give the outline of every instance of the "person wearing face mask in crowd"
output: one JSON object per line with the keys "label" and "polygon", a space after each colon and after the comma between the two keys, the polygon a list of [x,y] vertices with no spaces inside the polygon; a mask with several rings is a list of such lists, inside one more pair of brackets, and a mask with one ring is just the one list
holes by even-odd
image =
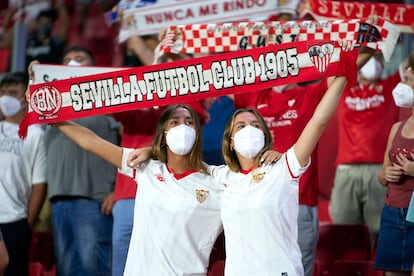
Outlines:
{"label": "person wearing face mask in crowd", "polygon": [[[248,107],[255,107],[263,117],[269,128],[274,141],[273,150],[280,152],[286,152],[295,142],[301,133],[301,131],[312,116],[313,112],[332,82],[333,78],[327,78],[317,82],[301,83],[303,84],[291,83],[273,87],[265,90],[236,94],[232,97],[234,100],[234,106],[236,109]],[[317,207],[319,194],[318,157],[318,151],[316,147],[312,154],[312,162],[309,167],[300,179],[299,192],[299,214],[298,219],[299,229],[298,240],[302,255],[302,261],[306,276],[311,276],[313,270],[318,238],[318,228],[319,224]],[[358,56],[357,65],[359,67],[366,62],[373,53],[369,48],[365,48]]]}
{"label": "person wearing face mask in crowd", "polygon": [[[222,220],[224,228],[226,253],[225,274],[229,276],[242,275],[304,275],[301,252],[298,242],[299,180],[311,164],[311,155],[336,107],[346,83],[345,77],[339,76],[333,78],[329,87],[317,106],[309,122],[305,125],[296,142],[282,155],[280,159],[276,158],[273,163],[260,167],[256,165],[261,152],[274,148],[272,141],[272,135],[266,122],[258,110],[251,108],[237,109],[230,119],[224,132],[222,149],[226,165],[215,167],[209,166],[212,175],[224,188],[222,207]],[[353,47],[347,44],[342,46],[349,50]],[[273,135],[282,135],[277,132]]]}
{"label": "person wearing face mask in crowd", "polygon": [[[302,264],[301,251],[298,245],[298,181],[305,170],[309,167],[308,160],[318,141],[324,127],[334,110],[346,81],[343,77],[332,77],[329,88],[316,111],[312,123],[305,127],[311,129],[303,132],[296,144],[301,143],[300,166],[297,162],[288,165],[295,165],[294,175],[288,176],[285,171],[281,174],[289,178],[285,181],[278,177],[276,179],[273,174],[264,181],[265,188],[256,194],[257,201],[250,200],[257,191],[248,189],[255,186],[271,171],[272,167],[259,168],[259,165],[265,165],[278,160],[280,153],[273,151],[272,135],[265,120],[258,112],[252,109],[243,109],[235,113],[227,125],[223,138],[223,156],[227,165],[218,167],[210,166],[209,170],[219,183],[225,190],[224,203],[222,207],[222,216],[226,246],[226,268],[225,275],[272,275],[276,272],[298,275],[304,275],[304,269]],[[137,153],[131,151],[130,158],[132,168],[146,158],[139,158]],[[338,40],[344,51],[353,49],[352,43],[345,40]],[[249,124],[261,129],[262,133],[258,135],[253,127],[246,127],[246,131],[242,131],[236,137],[235,132]],[[291,149],[288,154],[289,162],[296,159],[292,150],[296,141],[292,141]],[[273,180],[279,179],[292,185],[283,185],[282,192],[278,181],[270,186]],[[247,117],[236,124],[236,115],[247,113]],[[270,204],[270,208],[264,208],[262,204],[267,205],[266,201],[286,206],[286,208]],[[268,214],[261,216],[254,210],[266,210]],[[285,204],[278,197],[286,197]],[[267,193],[273,187],[277,190]],[[283,165],[286,166],[284,154]],[[241,93],[251,95],[251,93]]]}
{"label": "person wearing face mask in crowd", "polygon": [[414,260],[414,222],[408,220],[407,214],[414,187],[414,54],[411,54],[407,69],[404,72],[404,76],[401,82],[394,88],[392,92],[396,105],[402,108],[408,108],[412,111],[409,117],[394,124],[389,133],[387,145],[384,155],[384,160],[381,168],[378,174],[378,180],[387,190],[382,209],[375,262],[375,269],[384,270],[386,276],[406,275],[410,276]]}
{"label": "person wearing face mask in crowd", "polygon": [[222,230],[220,215],[221,199],[222,190],[208,175],[201,159],[201,136],[200,123],[196,112],[187,105],[169,105],[160,116],[151,151],[151,159],[144,165],[139,167],[135,170],[128,167],[127,160],[128,155],[133,149],[123,148],[106,141],[88,129],[71,122],[62,122],[54,124],[57,128],[84,149],[93,153],[118,167],[120,172],[134,179],[139,185],[136,196],[133,227],[124,275],[206,275],[210,252],[218,235]]}
{"label": "person wearing face mask in crowd", "polygon": [[40,211],[46,195],[46,151],[44,143],[44,131],[38,124],[29,127],[27,139],[21,140],[18,135],[19,124],[25,115],[27,106],[25,100],[25,92],[29,78],[25,72],[13,72],[5,75],[0,82],[0,108],[5,118],[0,123],[0,160],[1,164],[0,177],[0,227],[9,256],[9,262],[4,275],[28,275],[29,265],[29,251],[31,239],[32,227]]}
{"label": "person wearing face mask in crowd", "polygon": [[[111,275],[112,233],[113,222],[112,209],[114,203],[113,196],[116,172],[116,167],[95,155],[84,150],[70,140],[57,129],[51,126],[47,126],[45,132],[45,142],[47,146],[47,156],[46,160],[47,170],[48,195],[51,205],[51,217],[54,239],[56,267],[57,275]],[[74,122],[92,129],[98,135],[115,144],[119,144],[119,133],[120,125],[112,116],[103,115],[78,119]],[[88,49],[78,46],[73,46],[65,50],[62,61],[63,65],[72,65],[75,72],[78,66],[95,66],[94,55]],[[34,78],[32,67],[33,61],[29,67],[29,74]]]}
{"label": "person wearing face mask in crowd", "polygon": [[[55,123],[56,127],[81,147],[97,155],[118,167],[120,172],[135,179],[139,186],[137,190],[133,228],[124,275],[206,275],[210,253],[216,239],[222,230],[221,216],[221,209],[222,187],[208,175],[206,167],[201,158],[201,128],[197,113],[190,106],[182,104],[175,104],[167,107],[160,117],[154,137],[152,148],[137,149],[123,148],[108,142],[98,136],[90,130],[72,122],[63,122]],[[262,155],[264,162],[268,162],[275,158],[275,154],[267,152]],[[131,153],[135,153],[134,158],[129,157]],[[141,160],[148,160],[142,164]],[[134,164],[133,159],[138,160]],[[139,167],[134,165],[140,163]]]}
{"label": "person wearing face mask in crowd", "polygon": [[[47,10],[41,11],[36,18],[35,24],[35,28],[31,29],[31,26],[28,26],[30,35],[26,43],[26,67],[28,67],[32,61],[36,60],[42,63],[51,64],[59,64],[62,59],[63,52],[65,48],[70,26],[70,16],[64,3],[64,1],[57,1],[55,8]],[[55,23],[59,18],[59,29],[54,31]]]}
{"label": "person wearing face mask in crowd", "polygon": [[376,53],[358,72],[358,84],[353,86],[347,86],[338,108],[338,150],[336,160],[337,166],[330,201],[330,214],[334,223],[345,224],[364,224],[368,226],[371,238],[371,245],[374,246],[378,232],[383,199],[387,190],[378,183],[377,175],[381,167],[388,134],[391,127],[399,118],[399,109],[395,104],[392,98],[392,90],[401,79],[403,64],[400,65],[400,69],[385,79],[381,79],[383,66],[381,53]]}

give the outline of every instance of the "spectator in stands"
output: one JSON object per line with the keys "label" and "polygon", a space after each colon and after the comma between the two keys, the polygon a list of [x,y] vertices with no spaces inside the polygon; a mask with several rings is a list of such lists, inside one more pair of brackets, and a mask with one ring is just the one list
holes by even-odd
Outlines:
{"label": "spectator in stands", "polygon": [[261,152],[274,148],[272,141],[272,135],[276,145],[279,141],[276,137],[286,135],[279,131],[272,134],[265,119],[258,113],[263,110],[254,108],[240,109],[236,110],[227,125],[223,137],[223,155],[227,166],[212,169],[211,174],[225,187],[223,196],[222,215],[226,244],[226,264],[225,271],[230,275],[304,275],[304,267],[302,263],[301,250],[298,243],[298,232],[305,229],[298,229],[299,197],[299,180],[310,164],[310,158],[326,125],[333,114],[346,83],[344,76],[333,77],[330,85],[317,107],[311,113],[311,117],[303,127],[296,125],[298,137],[295,141],[285,142],[282,147],[289,143],[289,149],[279,151],[284,152],[282,158],[273,164],[259,167],[258,160]]}
{"label": "spectator in stands", "polygon": [[[52,207],[52,223],[55,242],[56,269],[58,275],[111,275],[112,233],[113,219],[112,221],[113,191],[115,182],[116,168],[104,160],[80,148],[55,128],[48,125],[45,135],[45,140],[47,144],[47,179],[49,190],[49,197]],[[111,116],[104,115],[79,119],[75,122],[92,129],[99,135],[115,144],[119,144],[119,132],[120,124]],[[66,65],[93,66],[95,63],[93,55],[90,51],[82,47],[74,46],[67,49],[64,54],[62,63]]]}
{"label": "spectator in stands", "polygon": [[[36,60],[42,63],[53,64],[59,64],[62,59],[62,55],[65,48],[70,26],[70,17],[66,7],[63,1],[57,1],[56,7],[52,9],[41,11],[37,16],[34,30],[29,35],[26,46],[26,63],[28,67],[32,61]],[[55,23],[59,18],[59,28],[55,35],[54,33]]]}
{"label": "spectator in stands", "polygon": [[351,86],[347,86],[338,108],[338,123],[339,133],[338,150],[336,160],[337,167],[330,202],[330,213],[334,223],[349,224],[366,224],[370,231],[372,245],[374,246],[378,232],[381,212],[384,203],[383,198],[387,190],[379,184],[377,176],[383,160],[388,133],[394,123],[398,121],[400,111],[393,100],[391,91],[401,79],[404,65],[400,64],[400,69],[385,79],[381,78],[384,66],[381,53],[377,53],[358,71],[358,84]]}
{"label": "spectator in stands", "polygon": [[387,145],[384,156],[384,161],[378,175],[378,179],[381,184],[387,188],[387,193],[385,197],[385,203],[382,210],[375,262],[375,269],[384,270],[387,276],[405,275],[409,276],[412,271],[414,256],[414,223],[406,220],[408,208],[414,187],[414,72],[414,53],[412,53],[408,62],[408,67],[404,67],[404,74],[401,82],[396,86],[392,92],[396,105],[402,108],[410,108],[412,112],[411,116],[396,123],[392,127],[389,134]]}
{"label": "spectator in stands", "polygon": [[[253,107],[257,109],[264,119],[268,126],[274,140],[274,145],[273,149],[280,152],[286,152],[295,142],[299,137],[301,131],[312,116],[314,110],[322,98],[334,78],[329,78],[315,83],[298,84],[292,83],[259,91],[235,94],[234,97],[234,105],[236,109],[248,107]],[[311,276],[313,271],[318,235],[318,229],[319,223],[317,210],[319,178],[318,173],[318,162],[317,145],[315,150],[312,154],[312,162],[307,170],[300,179],[299,192],[298,239],[302,254],[302,261],[306,276]],[[374,53],[369,49],[359,55],[357,64],[360,66]]]}
{"label": "spectator in stands", "polygon": [[25,94],[29,78],[26,72],[13,72],[5,75],[0,82],[0,107],[5,118],[0,124],[0,160],[1,164],[0,183],[0,227],[9,256],[9,263],[5,272],[6,276],[28,275],[29,263],[29,252],[33,225],[39,213],[46,194],[46,150],[44,146],[44,130],[37,125],[30,126],[27,137],[23,140],[18,137],[19,124],[26,113]]}
{"label": "spectator in stands", "polygon": [[127,160],[128,154],[132,149],[122,148],[107,142],[88,129],[69,122],[61,122],[54,124],[58,129],[67,135],[83,148],[96,154],[120,168],[125,175],[132,177],[140,184],[137,190],[134,219],[134,225],[124,275],[172,275],[176,274],[185,275],[206,275],[209,256],[216,237],[222,231],[220,216],[221,190],[208,175],[201,159],[201,129],[199,120],[195,111],[186,105],[169,105],[162,115],[158,123],[152,149],[152,158],[147,165],[139,168],[135,171],[128,167]]}
{"label": "spectator in stands", "polygon": [[202,132],[203,140],[202,152],[203,150],[203,160],[207,163],[213,165],[217,165],[224,164],[224,160],[222,154],[221,148],[222,142],[222,133],[224,132],[225,126],[228,120],[234,112],[233,101],[229,97],[223,96],[216,99],[208,111],[209,115],[209,120],[203,127]]}
{"label": "spectator in stands", "polygon": [[[114,197],[115,203],[113,210],[114,225],[113,226],[113,241],[112,276],[122,275],[125,265],[130,239],[132,232],[135,198],[137,187],[137,183],[132,179],[118,172],[117,174]],[[121,146],[129,148],[140,148],[148,146],[152,144],[156,127],[156,122],[166,107],[147,108],[117,113],[113,114],[116,120],[122,123],[122,133]],[[152,64],[154,54],[153,53],[154,46],[148,43],[148,37],[132,36],[127,41],[127,48],[132,50],[124,60],[124,66],[132,67]],[[206,111],[202,104],[197,102],[190,103],[190,105],[198,114],[202,126],[206,120]]]}

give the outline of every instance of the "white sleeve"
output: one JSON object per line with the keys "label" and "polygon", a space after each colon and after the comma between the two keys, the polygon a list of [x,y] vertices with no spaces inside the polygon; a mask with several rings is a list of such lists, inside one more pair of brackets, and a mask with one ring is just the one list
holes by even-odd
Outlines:
{"label": "white sleeve", "polygon": [[126,176],[133,178],[134,176],[135,169],[132,168],[128,166],[127,161],[129,153],[133,151],[135,149],[131,148],[123,148],[122,163],[122,167],[120,168],[118,168],[118,172]]}
{"label": "white sleeve", "polygon": [[308,163],[305,167],[301,167],[299,161],[298,161],[294,151],[294,149],[292,146],[287,152],[284,157],[286,158],[286,161],[289,172],[292,178],[299,178],[307,169],[310,165],[311,164],[311,160],[309,157],[309,161]]}

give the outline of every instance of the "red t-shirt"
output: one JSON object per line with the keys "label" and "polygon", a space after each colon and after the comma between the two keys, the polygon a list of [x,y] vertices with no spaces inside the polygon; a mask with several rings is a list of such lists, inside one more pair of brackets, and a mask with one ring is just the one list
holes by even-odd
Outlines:
{"label": "red t-shirt", "polygon": [[[385,197],[385,201],[390,207],[397,208],[408,208],[411,198],[414,187],[414,178],[407,175],[403,175],[398,183],[394,183],[388,182],[388,189],[387,193]],[[410,153],[414,153],[414,138],[406,138],[402,136],[401,132],[403,127],[407,120],[404,120],[401,124],[395,136],[388,154],[391,163],[398,163],[397,156],[401,152],[408,160],[413,161]]]}
{"label": "red t-shirt", "polygon": [[336,164],[357,163],[382,163],[389,133],[392,126],[399,118],[399,108],[396,106],[392,96],[392,90],[400,80],[399,71],[384,80],[380,81],[374,85],[346,87],[338,107],[338,126],[339,134],[338,151],[336,160]]}
{"label": "red t-shirt", "polygon": [[[316,107],[320,101],[327,89],[326,81],[322,81],[315,84],[308,85],[304,87],[299,86],[280,93],[275,92],[270,89],[257,92],[253,92],[236,94],[234,103],[235,108],[250,107],[256,108],[264,118],[271,132],[274,141],[274,145],[273,149],[280,152],[285,152],[296,142],[305,126],[313,114]],[[300,179],[299,188],[299,203],[303,205],[316,206],[318,202],[318,186],[317,151],[316,147],[312,154],[312,162],[310,166]]]}

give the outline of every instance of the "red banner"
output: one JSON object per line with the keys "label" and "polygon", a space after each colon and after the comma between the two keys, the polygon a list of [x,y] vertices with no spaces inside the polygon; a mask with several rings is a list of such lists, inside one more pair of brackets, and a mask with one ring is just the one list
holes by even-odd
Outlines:
{"label": "red banner", "polygon": [[106,114],[147,107],[192,101],[207,98],[262,89],[292,82],[304,82],[318,79],[332,75],[342,75],[346,73],[356,78],[356,60],[357,50],[350,52],[342,52],[337,42],[327,41],[307,41],[309,42],[289,43],[233,52],[167,63],[129,69],[33,85],[30,86],[30,100],[29,111],[21,125],[21,134],[24,138],[27,125],[37,123],[49,123],[102,114]]}
{"label": "red banner", "polygon": [[396,25],[400,30],[400,32],[407,33],[414,33],[414,5],[376,3],[372,2],[353,1],[351,2],[324,0],[307,0],[303,11],[301,12],[300,17],[304,17],[307,13],[317,20],[329,20],[344,19],[363,18],[367,18],[371,15],[376,15]]}

